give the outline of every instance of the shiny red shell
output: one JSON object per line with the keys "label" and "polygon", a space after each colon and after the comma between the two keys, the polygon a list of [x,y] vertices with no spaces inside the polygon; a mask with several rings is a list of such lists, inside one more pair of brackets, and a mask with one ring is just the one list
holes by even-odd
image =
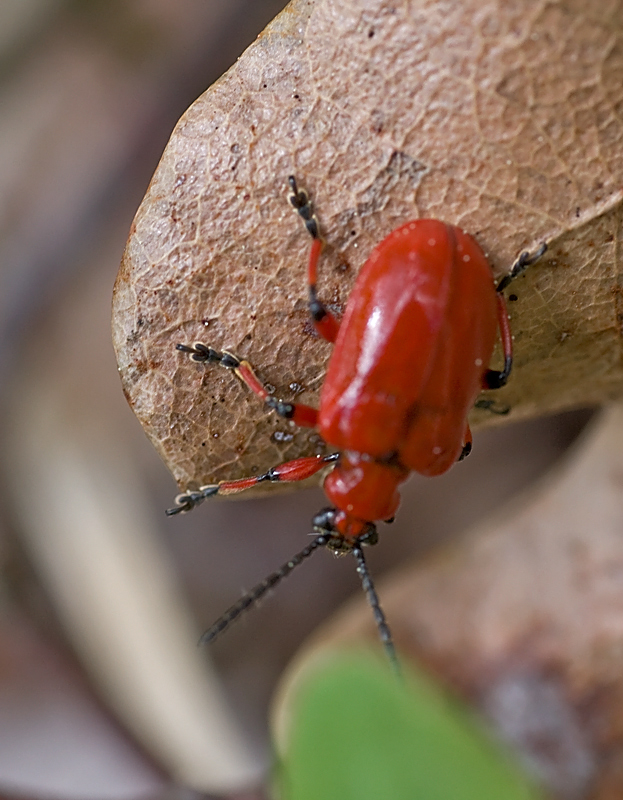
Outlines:
{"label": "shiny red shell", "polygon": [[407,222],[387,236],[372,253],[359,274],[343,316],[321,394],[318,429],[326,442],[343,452],[339,466],[325,480],[325,490],[335,505],[349,516],[369,520],[391,517],[400,501],[396,489],[412,470],[431,477],[447,471],[458,458],[468,436],[467,415],[482,387],[497,336],[498,313],[494,280],[488,263],[476,240],[458,228],[430,218]]}

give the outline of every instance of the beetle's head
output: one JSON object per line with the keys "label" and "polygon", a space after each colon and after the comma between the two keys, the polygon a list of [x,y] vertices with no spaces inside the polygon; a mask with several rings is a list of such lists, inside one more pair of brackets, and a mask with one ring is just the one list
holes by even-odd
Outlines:
{"label": "beetle's head", "polygon": [[344,512],[332,507],[328,507],[323,509],[315,515],[312,521],[315,532],[329,537],[325,546],[330,550],[339,555],[350,552],[356,544],[370,546],[378,543],[378,532],[375,524],[351,518]]}

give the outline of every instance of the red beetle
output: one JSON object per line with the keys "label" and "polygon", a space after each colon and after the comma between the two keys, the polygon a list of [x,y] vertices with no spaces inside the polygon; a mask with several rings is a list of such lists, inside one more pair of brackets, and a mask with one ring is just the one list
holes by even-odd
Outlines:
{"label": "red beetle", "polygon": [[[202,343],[176,346],[199,363],[216,362],[232,371],[275,412],[299,425],[317,429],[325,442],[337,451],[327,456],[304,457],[276,466],[260,476],[222,482],[178,495],[169,515],[188,511],[209,497],[242,491],[264,481],[287,482],[304,480],[333,462],[334,467],[324,480],[324,489],[333,506],[320,512],[312,521],[317,536],[308,546],[229,609],[201,638],[210,641],[318,547],[353,553],[386,650],[395,664],[395,656],[390,633],[363,558],[362,546],[377,543],[376,521],[390,521],[401,502],[397,487],[414,471],[427,476],[440,475],[471,451],[471,432],[466,418],[480,391],[504,386],[512,367],[512,340],[502,289],[546,251],[545,243],[534,254],[522,253],[507,276],[496,287],[488,262],[476,241],[458,227],[432,219],[408,221],[391,233],[375,248],[359,274],[340,322],[316,296],[317,265],[322,243],[308,195],[290,176],[290,202],[302,218],[312,239],[308,271],[310,313],[319,336],[335,344],[320,397],[320,409],[284,402],[270,395],[250,366],[227,351],[218,352]],[[488,368],[499,326],[505,359],[502,372]]]}

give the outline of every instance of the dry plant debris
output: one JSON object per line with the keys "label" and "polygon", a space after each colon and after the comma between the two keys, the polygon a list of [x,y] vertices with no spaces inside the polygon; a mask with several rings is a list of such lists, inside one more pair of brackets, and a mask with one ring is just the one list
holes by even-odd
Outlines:
{"label": "dry plant debris", "polygon": [[[549,241],[548,255],[512,288],[512,323],[516,338],[516,373],[497,399],[513,408],[511,419],[605,400],[621,390],[621,200],[623,196],[623,7],[620,2],[467,0],[461,3],[414,0],[294,0],[228,72],[189,108],[176,127],[134,222],[115,289],[114,340],[124,389],[137,417],[182,488],[249,474],[323,447],[313,433],[291,430],[223,369],[193,365],[174,345],[199,340],[248,358],[280,397],[316,403],[330,346],[316,338],[307,319],[305,277],[308,238],[286,199],[286,178],[293,173],[312,194],[328,245],[322,260],[320,291],[337,311],[343,308],[358,270],[375,243],[404,220],[430,215],[461,226],[477,238],[500,276],[519,251]],[[480,411],[474,423],[491,422],[490,415]]]}

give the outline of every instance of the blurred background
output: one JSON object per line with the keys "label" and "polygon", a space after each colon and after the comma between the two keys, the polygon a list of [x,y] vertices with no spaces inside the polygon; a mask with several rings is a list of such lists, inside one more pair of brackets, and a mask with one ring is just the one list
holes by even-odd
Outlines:
{"label": "blurred background", "polygon": [[[227,69],[285,3],[275,0],[4,0],[0,4],[0,475],[0,797],[48,798],[262,797],[262,777],[271,760],[266,718],[270,697],[286,663],[309,632],[360,587],[351,563],[321,553],[206,653],[194,646],[202,629],[249,588],[304,546],[311,516],[325,504],[319,489],[268,499],[215,503],[183,518],[164,518],[177,489],[124,402],[110,341],[110,307],[112,287],[131,221],[174,124],[189,104]],[[454,538],[540,475],[564,452],[588,419],[588,413],[574,413],[477,434],[473,456],[463,465],[436,481],[412,479],[405,489],[401,513],[369,560],[375,576]]]}

